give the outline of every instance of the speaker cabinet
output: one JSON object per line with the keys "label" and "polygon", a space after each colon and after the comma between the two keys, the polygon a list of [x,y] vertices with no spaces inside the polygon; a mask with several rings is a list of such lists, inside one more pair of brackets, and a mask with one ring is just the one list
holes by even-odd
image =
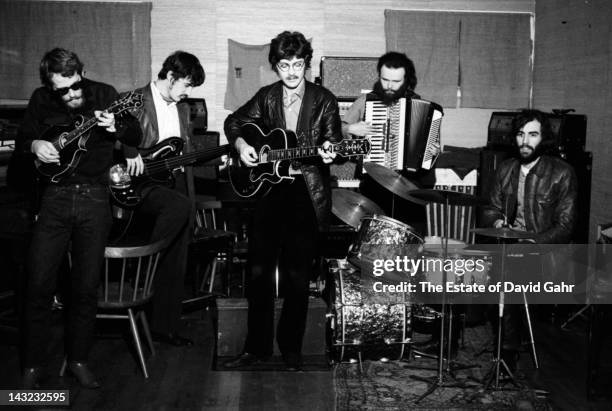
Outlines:
{"label": "speaker cabinet", "polygon": [[[236,356],[243,352],[247,331],[248,303],[246,299],[234,298],[217,298],[218,316],[217,339],[217,357]],[[302,354],[306,356],[311,355],[325,355],[325,330],[327,306],[321,299],[310,298],[309,302],[307,322],[303,341]],[[282,309],[283,299],[278,299],[275,303],[275,330]],[[276,342],[274,348],[274,355],[280,355]]]}
{"label": "speaker cabinet", "polygon": [[354,99],[360,96],[362,89],[371,90],[378,77],[376,66],[378,61],[378,57],[340,57],[324,56],[321,58],[320,73],[322,85],[328,89],[339,99]]}
{"label": "speaker cabinet", "polygon": [[[586,144],[586,137],[587,117],[584,115],[546,113],[546,115],[550,123],[552,134],[559,152],[563,154],[575,151],[584,151]],[[493,112],[488,127],[488,132],[487,147],[494,150],[504,150],[514,146],[515,142],[515,137],[512,133],[512,121],[520,112]]]}
{"label": "speaker cabinet", "polygon": [[207,108],[205,99],[201,98],[187,98],[182,100],[189,105],[190,111],[190,122],[193,134],[204,134],[207,130]]}

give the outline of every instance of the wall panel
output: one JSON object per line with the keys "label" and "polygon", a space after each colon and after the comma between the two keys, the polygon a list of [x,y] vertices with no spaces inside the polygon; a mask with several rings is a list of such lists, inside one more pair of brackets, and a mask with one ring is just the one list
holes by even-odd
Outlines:
{"label": "wall panel", "polygon": [[556,0],[552,1],[537,1],[536,6],[536,37],[534,83],[534,106],[545,109],[560,108],[574,108],[577,112],[588,116],[587,133],[587,150],[593,151],[593,177],[592,182],[590,230],[592,239],[595,234],[595,224],[612,221],[612,210],[609,205],[612,200],[612,164],[609,160],[612,151],[609,134],[612,126],[612,120],[609,113],[612,102],[612,88],[610,84],[612,77],[612,31],[609,22],[612,17],[612,5],[607,0],[598,0],[587,2],[579,2],[568,0]]}

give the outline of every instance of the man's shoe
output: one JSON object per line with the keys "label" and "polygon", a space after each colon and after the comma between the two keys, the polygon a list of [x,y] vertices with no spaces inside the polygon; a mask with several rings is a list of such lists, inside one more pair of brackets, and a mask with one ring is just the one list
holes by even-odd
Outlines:
{"label": "man's shoe", "polygon": [[36,389],[40,388],[40,382],[42,378],[43,374],[42,368],[38,367],[33,367],[31,368],[27,368],[23,370],[22,384],[22,388],[27,390]]}
{"label": "man's shoe", "polygon": [[302,358],[300,354],[298,353],[288,352],[290,353],[285,353],[282,355],[288,371],[300,371],[302,366]]}
{"label": "man's shoe", "polygon": [[152,335],[153,340],[159,342],[179,347],[185,346],[190,347],[188,346],[193,346],[194,342],[190,339],[181,336],[175,333],[157,333],[153,332]]}
{"label": "man's shoe", "polygon": [[101,387],[95,376],[89,368],[86,363],[77,362],[69,361],[68,364],[68,369],[71,374],[77,379],[82,387],[90,389],[96,389]]}
{"label": "man's shoe", "polygon": [[246,352],[232,359],[227,361],[223,364],[225,368],[237,368],[246,367],[250,366],[255,365],[264,361],[264,359],[253,354]]}

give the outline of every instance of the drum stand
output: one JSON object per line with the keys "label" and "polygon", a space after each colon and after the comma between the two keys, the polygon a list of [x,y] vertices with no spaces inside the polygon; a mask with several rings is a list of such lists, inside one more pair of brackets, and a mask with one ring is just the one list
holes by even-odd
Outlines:
{"label": "drum stand", "polygon": [[[518,388],[519,386],[515,377],[501,356],[502,324],[503,320],[505,297],[505,293],[502,286],[500,290],[499,302],[497,336],[496,357],[493,361],[494,364],[488,374],[490,376],[484,388],[496,390],[507,390],[509,389],[500,387],[500,366],[503,366],[513,385]],[[535,343],[529,310],[525,291],[523,291],[523,302],[526,314],[534,364],[537,370],[539,367],[538,359],[535,347]],[[501,277],[501,284],[504,284],[505,280],[506,241],[502,241]],[[494,384],[491,388],[491,386],[494,380]],[[517,389],[513,388],[509,390]]]}
{"label": "drum stand", "polygon": [[[446,310],[447,306],[446,301],[446,293],[447,271],[443,266],[443,271],[442,281],[443,285],[442,296],[442,306],[440,319],[441,323],[440,328],[440,337],[437,376],[431,377],[423,377],[410,374],[410,378],[431,384],[425,392],[420,397],[415,400],[415,404],[417,404],[432,393],[439,388],[468,388],[468,385],[455,379],[451,365],[452,323],[453,316],[452,311],[452,306],[449,312],[449,317],[446,368],[444,366],[444,333]],[[443,248],[443,262],[448,256],[448,240],[450,236],[450,207],[448,195],[445,199],[445,214],[446,214],[444,231],[445,235],[442,236]],[[470,366],[456,368],[471,368]]]}

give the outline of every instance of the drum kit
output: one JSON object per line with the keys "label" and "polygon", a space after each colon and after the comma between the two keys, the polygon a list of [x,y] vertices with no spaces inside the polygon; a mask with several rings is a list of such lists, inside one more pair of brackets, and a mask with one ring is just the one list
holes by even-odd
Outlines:
{"label": "drum kit", "polygon": [[[411,344],[411,319],[423,311],[434,311],[416,303],[408,293],[375,293],[371,286],[374,280],[396,285],[401,282],[387,272],[380,277],[362,275],[365,269],[376,259],[392,259],[399,255],[417,258],[423,254],[435,258],[466,258],[481,256],[490,261],[491,253],[465,244],[456,244],[450,237],[450,206],[486,206],[488,201],[475,195],[453,191],[434,189],[421,189],[400,174],[383,166],[373,163],[365,163],[364,168],[374,181],[398,197],[422,205],[430,203],[442,204],[446,213],[444,231],[439,244],[429,246],[413,227],[393,218],[395,205],[392,200],[390,217],[373,201],[354,191],[343,189],[335,189],[332,194],[332,211],[341,220],[355,229],[355,236],[347,254],[348,263],[342,260],[333,272],[335,276],[335,300],[332,305],[331,322],[329,328],[332,357],[338,361],[357,361],[347,356],[356,352],[360,366],[363,355],[383,361],[402,359],[406,351],[404,346]],[[434,314],[440,319],[440,336],[437,375],[429,379],[413,376],[430,384],[429,388],[417,401],[421,400],[440,387],[459,386],[448,379],[451,373],[451,329],[453,310],[449,308],[445,287],[442,287],[442,309]],[[497,239],[502,245],[501,267],[503,276],[505,253],[505,243],[509,240],[532,239],[534,234],[505,227],[472,229],[476,234]],[[438,272],[426,272],[428,282],[444,284],[448,281],[454,281],[454,273],[444,269]],[[494,361],[495,389],[499,388],[500,365],[504,366],[500,351],[501,341],[501,321],[499,321],[497,345],[497,355]],[[485,273],[476,273],[467,280],[478,284],[488,284],[488,264]],[[500,294],[500,319],[503,314],[504,295]],[[448,331],[446,339],[444,329],[447,325]],[[444,356],[445,343],[448,351]]]}

